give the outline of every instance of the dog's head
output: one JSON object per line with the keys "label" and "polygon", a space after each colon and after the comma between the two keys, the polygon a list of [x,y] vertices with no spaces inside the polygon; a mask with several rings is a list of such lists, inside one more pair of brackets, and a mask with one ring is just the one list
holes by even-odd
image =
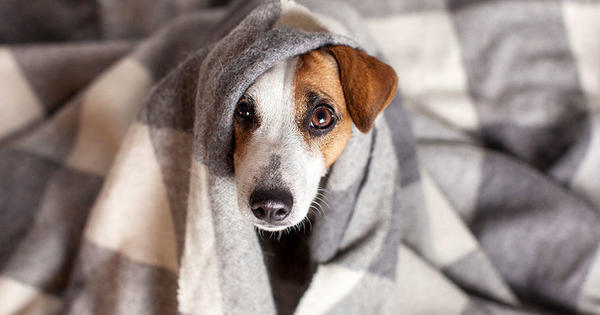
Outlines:
{"label": "dog's head", "polygon": [[377,115],[391,102],[396,90],[397,78],[393,69],[372,56],[347,46],[332,46],[312,51],[289,59],[275,66],[260,76],[247,90],[238,102],[234,114],[234,168],[238,202],[242,214],[256,226],[264,230],[277,231],[297,224],[305,218],[318,191],[320,179],[339,156],[350,139],[353,124],[362,132],[369,131]]}

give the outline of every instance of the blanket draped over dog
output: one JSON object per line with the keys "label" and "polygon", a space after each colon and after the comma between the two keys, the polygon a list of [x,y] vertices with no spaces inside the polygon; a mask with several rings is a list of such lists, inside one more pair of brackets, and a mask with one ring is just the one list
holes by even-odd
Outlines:
{"label": "blanket draped over dog", "polygon": [[[600,1],[436,1],[432,0],[366,1],[283,1],[214,3],[182,0],[6,1],[0,4],[0,168],[0,314],[479,314],[600,313]],[[310,223],[281,235],[258,232],[241,217],[237,204],[232,165],[232,111],[239,97],[260,74],[284,59],[327,45],[346,45],[359,48],[390,63],[399,75],[399,94],[366,135],[354,130],[350,142],[322,182],[325,197]]]}

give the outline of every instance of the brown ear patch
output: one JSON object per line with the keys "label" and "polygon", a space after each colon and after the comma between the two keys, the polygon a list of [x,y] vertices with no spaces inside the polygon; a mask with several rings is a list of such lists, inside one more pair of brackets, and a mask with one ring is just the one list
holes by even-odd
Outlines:
{"label": "brown ear patch", "polygon": [[363,132],[368,132],[377,116],[392,100],[395,95],[398,79],[396,74],[392,67],[363,52],[348,46],[331,46],[327,48],[335,58],[338,64],[341,83],[347,107],[351,117],[358,129]]}

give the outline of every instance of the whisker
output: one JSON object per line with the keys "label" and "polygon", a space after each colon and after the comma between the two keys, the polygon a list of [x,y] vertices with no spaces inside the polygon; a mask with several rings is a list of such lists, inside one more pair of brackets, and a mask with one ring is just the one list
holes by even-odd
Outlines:
{"label": "whisker", "polygon": [[315,206],[311,206],[309,209],[309,210],[313,210],[315,214],[321,216],[325,214],[322,211],[322,210]]}
{"label": "whisker", "polygon": [[329,207],[329,204],[323,199],[319,197],[315,197],[316,200],[320,201],[328,207]]}
{"label": "whisker", "polygon": [[328,201],[328,196],[324,194],[318,194],[317,196],[322,199]]}
{"label": "whisker", "polygon": [[[323,205],[319,202],[317,202],[317,205],[319,209],[322,213],[324,213],[324,209]],[[327,206],[328,208],[328,205]]]}
{"label": "whisker", "polygon": [[326,192],[326,190],[322,188],[319,188],[316,195],[315,199],[322,201],[327,207],[329,207],[327,195],[325,194]]}
{"label": "whisker", "polygon": [[260,239],[263,239],[262,229],[255,227],[254,227]]}
{"label": "whisker", "polygon": [[323,188],[319,188],[317,191],[317,194],[319,194],[323,196],[327,193],[327,190]]}

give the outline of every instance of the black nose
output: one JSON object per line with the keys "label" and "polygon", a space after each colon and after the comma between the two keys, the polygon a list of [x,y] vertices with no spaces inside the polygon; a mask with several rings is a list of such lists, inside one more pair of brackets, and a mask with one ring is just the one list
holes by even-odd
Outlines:
{"label": "black nose", "polygon": [[249,202],[252,212],[257,218],[273,224],[277,224],[286,218],[290,214],[293,204],[293,198],[290,192],[286,190],[256,190],[251,194]]}

